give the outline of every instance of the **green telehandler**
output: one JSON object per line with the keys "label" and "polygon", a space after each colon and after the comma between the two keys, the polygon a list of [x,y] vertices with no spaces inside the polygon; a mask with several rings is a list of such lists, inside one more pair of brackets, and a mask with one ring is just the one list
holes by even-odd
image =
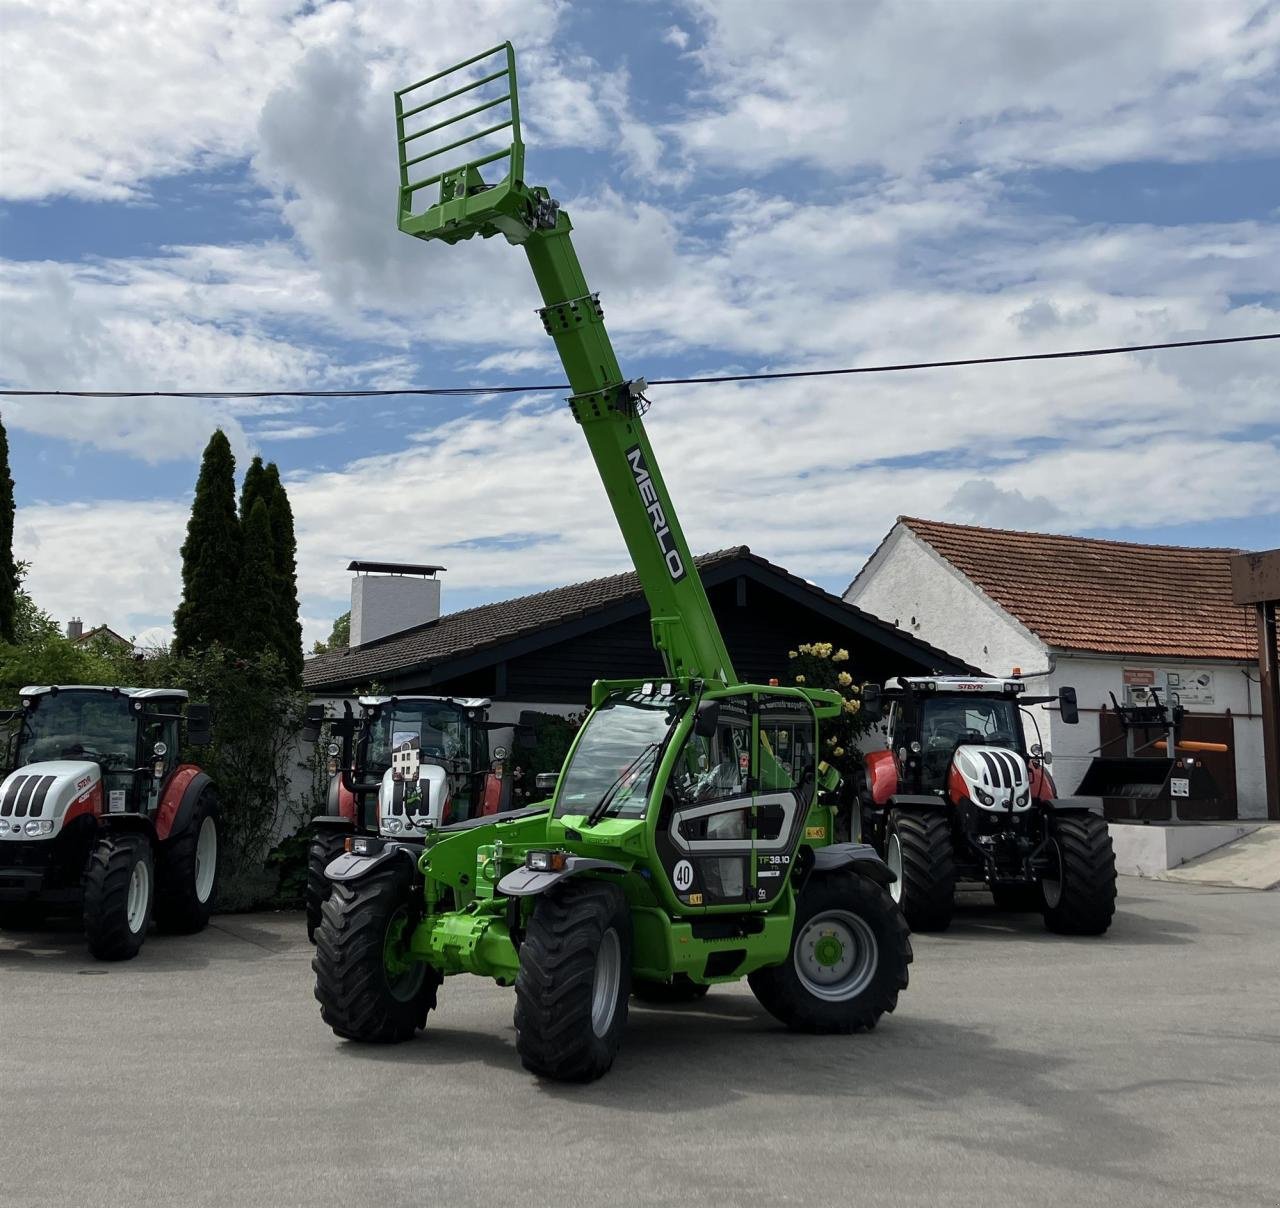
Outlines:
{"label": "green telehandler", "polygon": [[[567,757],[550,802],[430,828],[420,835],[357,835],[325,870],[332,887],[316,934],[315,989],[324,1021],[341,1037],[364,1042],[404,1042],[424,1025],[446,975],[471,972],[515,988],[516,1048],[526,1069],[548,1079],[588,1082],[610,1069],[620,1044],[630,998],[672,1004],[698,999],[710,985],[746,979],[762,1006],[791,1029],[843,1034],[873,1027],[906,986],[912,956],[907,925],[886,889],[894,876],[869,845],[834,842],[836,772],[819,761],[819,725],[842,707],[837,693],[738,681],[643,427],[644,381],[624,379],[574,250],[569,219],[545,189],[524,184],[514,49],[507,43],[401,90],[395,95],[400,156],[399,226],[406,234],[450,243],[498,234],[524,248],[545,304],[539,312],[571,383],[570,410],[580,425],[651,608],[652,639],[667,668],[662,679],[595,682],[590,712]],[[507,171],[496,184],[485,180],[480,170],[504,161]]]}

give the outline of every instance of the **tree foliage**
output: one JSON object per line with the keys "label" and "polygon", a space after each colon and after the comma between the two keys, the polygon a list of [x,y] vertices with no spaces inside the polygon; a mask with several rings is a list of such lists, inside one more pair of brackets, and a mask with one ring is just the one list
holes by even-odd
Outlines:
{"label": "tree foliage", "polygon": [[832,643],[818,642],[801,645],[790,653],[792,680],[801,686],[837,690],[844,699],[839,718],[822,722],[820,726],[821,748],[820,757],[840,771],[845,792],[851,791],[862,762],[859,738],[874,725],[874,720],[862,711],[860,686],[850,668],[849,650],[834,647]]}
{"label": "tree foliage", "polygon": [[267,464],[264,471],[263,492],[268,502],[275,573],[275,623],[280,657],[292,675],[295,683],[300,683],[303,668],[302,639],[296,577],[296,559],[297,547],[292,510],[275,462]]}
{"label": "tree foliage", "polygon": [[278,629],[276,608],[278,589],[269,510],[265,497],[258,495],[242,526],[242,560],[239,573],[240,599],[239,628],[234,648],[243,655],[258,655],[268,650],[279,654],[281,643]]}
{"label": "tree foliage", "polygon": [[174,618],[174,649],[181,654],[190,654],[219,644],[230,649],[235,647],[241,603],[238,580],[241,550],[240,526],[236,509],[234,456],[226,435],[219,429],[213,434],[204,452],[182,554],[183,594]]}
{"label": "tree foliage", "polygon": [[313,653],[319,654],[348,648],[350,644],[350,630],[351,614],[349,610],[336,617],[328,639],[324,641],[316,641],[313,645]]}
{"label": "tree foliage", "polygon": [[14,561],[12,545],[15,513],[14,484],[10,474],[7,432],[0,421],[0,642],[13,643],[17,640],[15,628],[18,586],[18,569]]}

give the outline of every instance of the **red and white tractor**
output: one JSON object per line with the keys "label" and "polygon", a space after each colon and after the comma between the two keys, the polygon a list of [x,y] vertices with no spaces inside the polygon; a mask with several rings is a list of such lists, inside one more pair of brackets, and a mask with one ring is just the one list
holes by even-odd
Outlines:
{"label": "red and white tractor", "polygon": [[[353,835],[380,835],[390,838],[419,838],[431,829],[508,810],[513,785],[504,747],[489,748],[489,731],[506,726],[488,721],[489,699],[429,696],[365,696],[357,698],[358,715],[347,700],[341,717],[328,719],[330,776],[328,814],[313,819],[313,839],[309,853],[306,905],[308,935],[312,938],[331,887],[323,872]],[[310,708],[304,737],[317,738],[326,721],[322,704]]]}
{"label": "red and white tractor", "polygon": [[1039,736],[1036,718],[1026,705],[1057,703],[1064,724],[1079,722],[1074,688],[1063,688],[1056,696],[1026,697],[1024,681],[971,677],[903,677],[863,688],[863,707],[876,717],[889,705],[885,727],[889,749],[867,753],[859,792],[863,835],[877,847],[898,879],[890,890],[913,930],[944,930],[951,922],[957,881],[985,883],[1000,908],[1041,911],[1048,929],[1065,934],[1098,935],[1108,930],[1114,911],[1116,874],[1110,834],[1103,816],[1079,798],[1060,799],[1048,768],[1052,758],[1039,741],[1027,747],[1022,718],[1028,717]]}
{"label": "red and white tractor", "polygon": [[183,726],[188,746],[208,743],[209,707],[189,703],[183,690],[72,685],[23,687],[19,707],[0,714],[10,724],[5,775],[0,786],[0,927],[28,927],[49,913],[79,911],[91,954],[102,960],[126,960],[138,954],[153,919],[161,930],[187,934],[203,929],[210,917],[218,876],[219,805],[212,779],[195,764],[178,762]]}

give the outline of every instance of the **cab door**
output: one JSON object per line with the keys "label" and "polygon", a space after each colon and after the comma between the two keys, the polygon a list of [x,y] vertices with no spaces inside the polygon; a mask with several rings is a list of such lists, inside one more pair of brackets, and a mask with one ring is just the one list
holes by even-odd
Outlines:
{"label": "cab door", "polygon": [[719,711],[714,733],[706,736],[691,732],[678,753],[666,789],[655,837],[658,853],[677,899],[690,909],[746,903],[752,899],[752,812],[755,804],[752,759],[754,740],[754,696],[745,694],[718,699]]}

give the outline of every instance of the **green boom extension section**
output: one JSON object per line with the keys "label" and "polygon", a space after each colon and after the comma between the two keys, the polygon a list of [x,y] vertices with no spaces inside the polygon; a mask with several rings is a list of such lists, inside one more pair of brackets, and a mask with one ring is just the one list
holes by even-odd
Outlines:
{"label": "green boom extension section", "polygon": [[650,607],[653,642],[667,669],[663,681],[597,681],[591,711],[574,741],[550,803],[436,828],[381,816],[379,836],[358,837],[326,871],[333,888],[316,935],[317,993],[325,1020],[341,1035],[360,1040],[405,1040],[424,1024],[443,976],[469,971],[517,988],[517,1045],[526,1068],[547,1077],[582,1080],[603,1074],[618,1048],[628,995],[668,1003],[698,998],[711,984],[748,977],[761,1005],[790,1026],[809,1031],[850,1031],[872,1026],[906,984],[910,951],[905,924],[885,889],[895,877],[868,846],[836,842],[843,818],[824,795],[839,779],[820,759],[819,723],[843,707],[838,693],[738,681],[642,421],[645,382],[623,376],[608,336],[599,299],[590,289],[573,247],[570,220],[545,189],[525,184],[514,51],[505,43],[403,89],[395,97],[400,168],[398,227],[416,238],[452,243],[497,235],[524,248],[544,303],[539,313],[569,376],[571,413],[581,428]]}

